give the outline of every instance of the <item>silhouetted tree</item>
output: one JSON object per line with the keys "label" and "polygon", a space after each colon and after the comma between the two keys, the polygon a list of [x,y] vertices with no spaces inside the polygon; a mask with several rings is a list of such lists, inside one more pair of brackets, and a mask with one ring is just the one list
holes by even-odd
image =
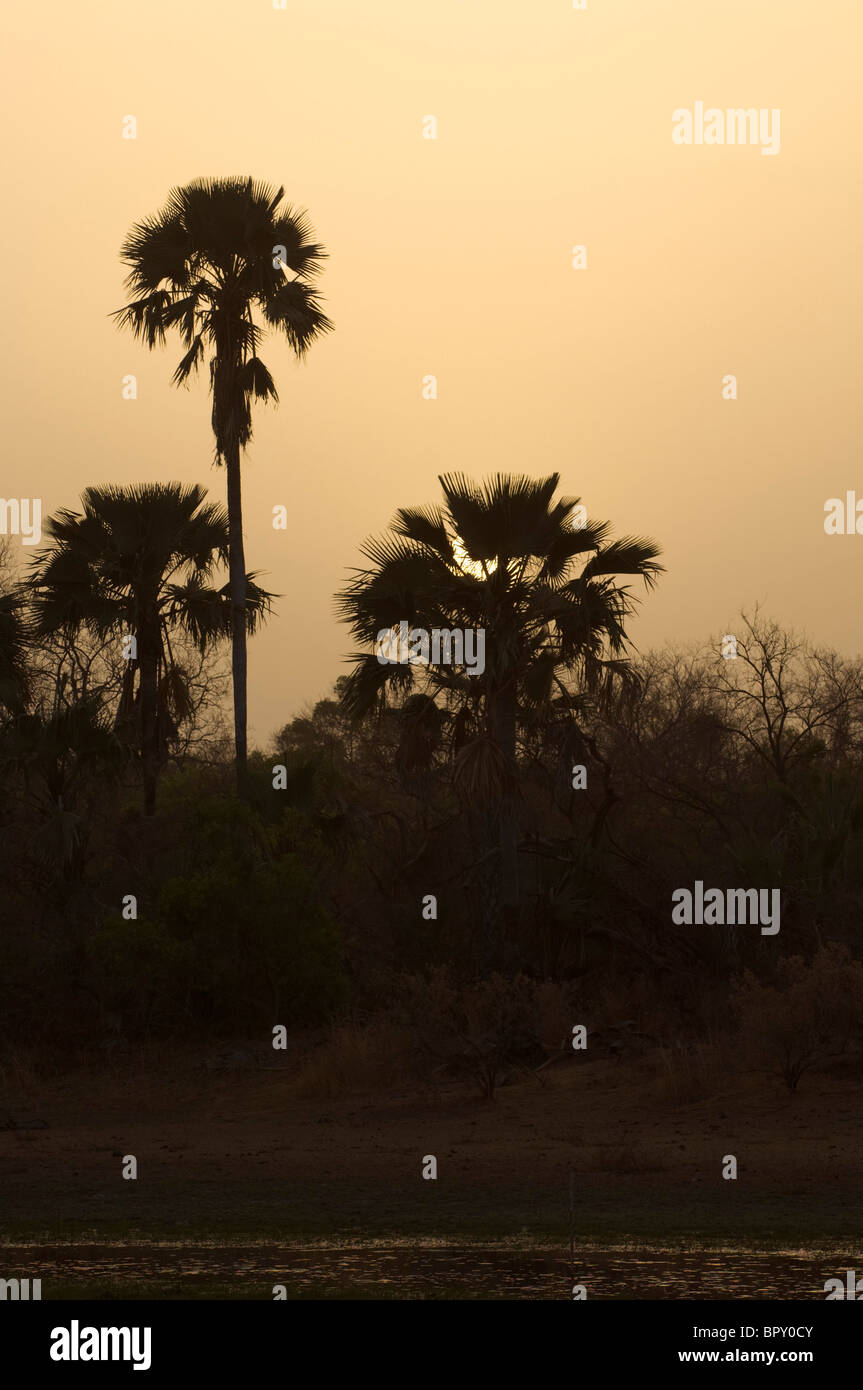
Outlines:
{"label": "silhouetted tree", "polygon": [[171,191],[164,209],[134,226],[123,244],[121,256],[130,268],[126,283],[132,300],[114,316],[150,348],[163,344],[167,331],[176,327],[187,349],[173,376],[174,384],[184,385],[208,356],[217,462],[226,466],[229,522],[234,716],[238,784],[245,786],[247,743],[246,577],[242,520],[241,455],[252,436],[251,399],[279,401],[273,377],[258,354],[264,332],[254,313],[257,309],[265,324],[282,334],[300,359],[315,340],[332,327],[321,308],[313,284],[326,252],[314,241],[306,214],[282,204],[284,189],[240,178],[201,179]]}
{"label": "silhouetted tree", "polygon": [[[358,639],[375,650],[356,656],[342,699],[357,716],[385,707],[394,694],[402,701],[411,736],[402,749],[407,760],[418,766],[432,758],[447,725],[451,733],[457,786],[467,802],[483,810],[489,833],[496,826],[497,851],[495,869],[505,916],[512,916],[518,904],[516,765],[518,726],[562,715],[573,721],[585,694],[600,700],[629,675],[625,621],[635,601],[614,576],[634,575],[650,586],[662,568],[652,541],[630,537],[608,542],[609,523],[589,521],[573,526],[579,498],[554,499],[560,475],[537,479],[499,474],[480,486],[461,474],[441,476],[445,507],[399,509],[387,537],[367,542],[362,550],[373,566],[362,571],[338,597],[340,613]],[[380,634],[404,622],[424,631],[483,630],[485,634],[484,670],[468,674],[465,665],[432,665],[421,655],[399,650],[397,662],[384,661]],[[441,705],[453,715],[448,722],[441,718]]]}
{"label": "silhouetted tree", "polygon": [[[127,662],[120,716],[133,713],[135,677],[138,673],[139,741],[143,769],[145,814],[154,813],[160,752],[160,733],[169,715],[182,719],[188,712],[189,701],[183,671],[173,658],[170,633],[175,626],[185,632],[200,649],[231,634],[232,614],[229,586],[214,587],[211,580],[218,563],[227,559],[228,523],[225,510],[205,501],[206,489],[174,483],[115,487],[90,487],[82,495],[82,513],[62,510],[47,520],[45,529],[52,542],[34,557],[32,609],[36,634],[85,628],[98,637],[127,634],[136,638],[136,655]],[[245,621],[251,632],[269,610],[270,599],[249,574],[246,578]]]}

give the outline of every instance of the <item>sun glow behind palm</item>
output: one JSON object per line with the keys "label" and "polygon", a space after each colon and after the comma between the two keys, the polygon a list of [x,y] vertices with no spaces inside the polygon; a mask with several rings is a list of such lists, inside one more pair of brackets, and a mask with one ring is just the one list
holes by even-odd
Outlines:
{"label": "sun glow behind palm", "polygon": [[456,565],[462,573],[470,575],[481,580],[486,578],[497,569],[497,560],[481,561],[472,558],[460,540],[456,538],[453,544],[453,550]]}

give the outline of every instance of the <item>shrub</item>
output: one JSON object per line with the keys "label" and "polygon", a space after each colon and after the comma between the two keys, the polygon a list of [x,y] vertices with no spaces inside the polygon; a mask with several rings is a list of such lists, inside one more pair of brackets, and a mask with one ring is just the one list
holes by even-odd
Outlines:
{"label": "shrub", "polygon": [[472,1079],[486,1099],[491,1099],[505,1072],[517,1065],[536,1065],[544,1056],[537,1042],[534,1025],[536,1006],[533,983],[524,976],[508,977],[497,974],[471,985],[459,985],[445,966],[422,977],[413,977],[404,983],[403,1013],[421,1048],[447,1075]]}
{"label": "shrub", "polygon": [[191,1024],[214,1024],[220,1033],[245,1024],[266,1028],[278,1023],[314,1023],[326,1018],[345,998],[337,929],[322,903],[318,886],[298,855],[289,851],[276,858],[260,848],[260,829],[252,813],[227,797],[214,797],[202,802],[196,823],[172,865],[173,871],[149,897],[139,898],[139,920],[117,922],[113,917],[90,941],[91,956],[110,973],[110,989],[124,1015],[146,1028],[172,1018]]}
{"label": "shrub", "polygon": [[776,985],[760,983],[750,971],[745,971],[732,999],[739,1016],[742,1041],[756,1054],[778,1065],[787,1088],[794,1093],[804,1072],[815,1064],[843,1052],[863,1033],[863,962],[852,960],[846,947],[833,943],[821,949],[809,963],[798,955],[779,961]]}

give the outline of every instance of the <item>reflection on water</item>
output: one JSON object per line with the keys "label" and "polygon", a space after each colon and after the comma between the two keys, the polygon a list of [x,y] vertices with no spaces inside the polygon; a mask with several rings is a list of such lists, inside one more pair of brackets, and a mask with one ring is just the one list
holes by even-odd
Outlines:
{"label": "reflection on water", "polygon": [[272,1298],[272,1285],[285,1284],[290,1297],[347,1295],[411,1298],[570,1299],[572,1282],[584,1284],[589,1299],[824,1299],[824,1281],[844,1271],[846,1263],[840,1255],[730,1251],[613,1250],[577,1252],[573,1280],[568,1254],[557,1250],[384,1246],[355,1248],[189,1245],[110,1246],[77,1244],[64,1246],[5,1246],[0,1250],[1,1274],[42,1279],[43,1298],[51,1298],[52,1285],[66,1297],[91,1292],[94,1285],[115,1285],[117,1297],[202,1297],[211,1286],[217,1297]]}

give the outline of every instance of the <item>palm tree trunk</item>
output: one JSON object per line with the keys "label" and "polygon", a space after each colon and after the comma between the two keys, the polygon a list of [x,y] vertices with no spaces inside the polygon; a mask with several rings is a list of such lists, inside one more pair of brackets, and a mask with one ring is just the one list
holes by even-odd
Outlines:
{"label": "palm tree trunk", "polygon": [[504,788],[497,814],[497,840],[499,851],[497,867],[498,935],[498,950],[511,935],[516,925],[519,898],[518,841],[515,788],[516,774],[516,691],[514,683],[496,691],[491,698],[490,716],[493,737],[504,757],[509,785]]}
{"label": "palm tree trunk", "polygon": [[240,794],[245,794],[247,783],[247,660],[246,637],[246,575],[243,534],[240,452],[239,443],[232,443],[226,452],[228,514],[229,518],[229,561],[232,614],[232,670],[237,787]]}
{"label": "palm tree trunk", "polygon": [[159,649],[159,636],[158,619],[144,612],[141,617],[138,635],[138,661],[140,669],[141,731],[141,747],[144,789],[144,816],[151,816],[155,814],[158,767],[157,692]]}
{"label": "palm tree trunk", "polygon": [[506,789],[501,805],[499,839],[501,854],[501,896],[505,908],[517,907],[519,896],[519,881],[517,851],[517,829],[516,802],[514,788],[516,777],[516,693],[514,684],[510,684],[497,694],[495,701],[495,738],[504,756],[507,772],[511,781],[511,787]]}

